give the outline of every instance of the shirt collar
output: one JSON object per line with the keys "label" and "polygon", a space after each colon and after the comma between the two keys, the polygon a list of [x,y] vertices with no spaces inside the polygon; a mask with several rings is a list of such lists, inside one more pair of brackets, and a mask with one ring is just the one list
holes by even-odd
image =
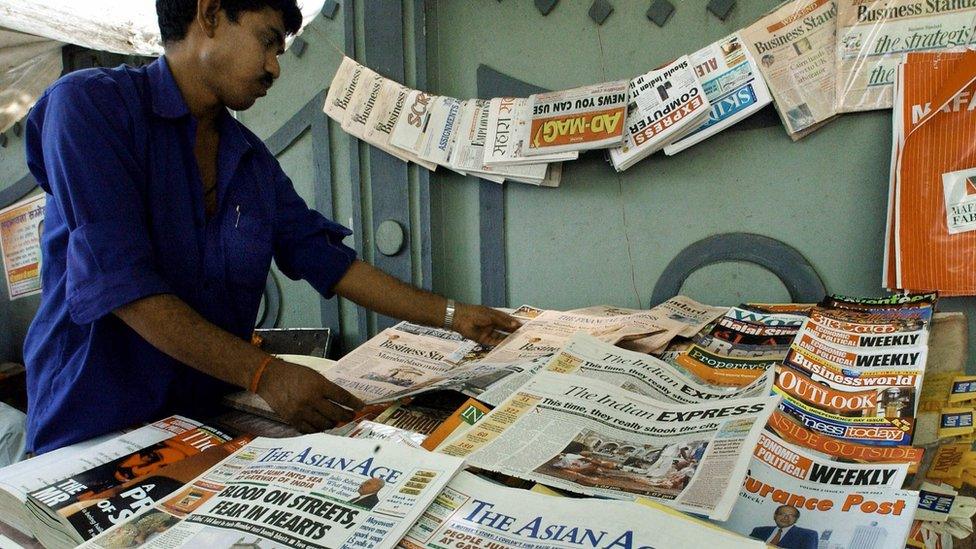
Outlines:
{"label": "shirt collar", "polygon": [[175,81],[165,56],[161,56],[147,68],[152,99],[153,112],[159,116],[166,118],[178,118],[189,114],[189,109]]}

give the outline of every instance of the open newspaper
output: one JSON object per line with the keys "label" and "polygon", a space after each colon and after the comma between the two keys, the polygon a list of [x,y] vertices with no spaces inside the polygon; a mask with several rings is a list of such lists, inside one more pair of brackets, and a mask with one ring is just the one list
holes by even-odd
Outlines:
{"label": "open newspaper", "polygon": [[690,61],[696,75],[699,79],[710,107],[709,119],[688,135],[664,147],[666,155],[673,155],[708,138],[758,111],[771,102],[772,98],[754,59],[742,42],[738,33],[734,33],[690,55]]}
{"label": "open newspaper", "polygon": [[610,160],[616,171],[624,171],[636,163],[695,130],[710,116],[709,102],[687,56],[682,56],[672,62],[637,77],[629,82],[630,103],[627,110],[626,126],[622,145],[609,151]]}
{"label": "open newspaper", "polygon": [[774,435],[764,433],[755,447],[748,475],[731,515],[722,525],[731,530],[781,547],[899,549],[904,547],[919,499],[918,492],[900,490],[906,474],[906,464],[861,465],[828,461],[789,445]]}
{"label": "open newspaper", "polygon": [[[578,333],[572,337],[566,345],[541,366],[543,370],[577,375],[601,380],[628,391],[640,394],[665,403],[696,404],[704,401],[759,396],[769,394],[773,378],[771,371],[744,388],[719,387],[703,384],[681,372],[675,367],[650,355],[629,351],[601,341],[584,333]],[[506,377],[505,383],[481,394],[476,398],[493,406],[498,406],[536,373],[532,369]]]}
{"label": "open newspaper", "polygon": [[835,101],[836,73],[834,63],[837,8],[833,0],[788,0],[739,33],[757,62],[773,97],[775,106],[791,138],[797,140],[816,129],[836,115]]}
{"label": "open newspaper", "polygon": [[838,8],[836,53],[837,85],[836,101],[838,110],[844,112],[891,108],[893,104],[893,91],[898,64],[904,60],[906,53],[914,51],[934,52],[939,51],[961,50],[973,42],[973,33],[976,22],[976,3],[969,2],[902,0],[835,0]]}
{"label": "open newspaper", "polygon": [[497,485],[466,472],[460,472],[448,485],[399,544],[402,549],[439,549],[447,547],[509,547],[566,549],[583,547],[600,548],[686,547],[763,548],[763,544],[714,527],[710,528],[689,517],[631,503],[607,500],[562,498]]}
{"label": "open newspaper", "polygon": [[704,514],[719,520],[728,517],[748,468],[749,452],[779,399],[775,397],[724,400],[695,405],[665,404],[592,378],[542,371],[468,430],[447,440],[437,451],[466,458],[469,465],[592,496],[626,499],[642,496],[682,511]]}
{"label": "open newspaper", "polygon": [[149,547],[225,547],[247,543],[263,547],[340,548],[393,547],[463,465],[463,461],[385,441],[352,439],[316,434],[288,439],[258,438],[220,463],[181,490],[145,512],[106,531],[82,547],[109,549],[139,544]]}
{"label": "open newspaper", "polygon": [[553,153],[615,147],[622,142],[628,102],[628,81],[624,80],[586,86],[563,91],[534,94],[529,97],[527,104],[529,121],[522,136],[522,154],[528,157]]}
{"label": "open newspaper", "polygon": [[0,469],[0,508],[4,515],[4,521],[25,534],[31,536],[29,513],[25,505],[28,493],[61,480],[67,477],[98,466],[117,458],[200,426],[198,422],[179,416],[172,416],[126,433],[111,435],[52,452]]}

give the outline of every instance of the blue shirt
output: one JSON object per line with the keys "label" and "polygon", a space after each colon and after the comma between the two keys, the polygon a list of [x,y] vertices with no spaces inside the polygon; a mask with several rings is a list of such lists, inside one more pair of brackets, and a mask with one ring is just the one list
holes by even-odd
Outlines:
{"label": "blue shirt", "polygon": [[111,312],[127,303],[155,294],[174,294],[212,323],[244,339],[250,338],[272,259],[287,277],[306,280],[326,297],[355,258],[355,252],[341,242],[351,232],[307,207],[264,144],[224,110],[218,119],[219,147],[217,158],[217,210],[210,219],[205,215],[202,184],[193,150],[197,126],[163,57],[145,68],[92,69],[68,74],[50,87],[30,113],[26,126],[27,160],[30,171],[48,195],[42,244],[42,303],[24,342],[28,392],[27,450],[39,453],[127,426],[177,413],[200,417],[213,411],[230,386],[177,362],[150,345]]}

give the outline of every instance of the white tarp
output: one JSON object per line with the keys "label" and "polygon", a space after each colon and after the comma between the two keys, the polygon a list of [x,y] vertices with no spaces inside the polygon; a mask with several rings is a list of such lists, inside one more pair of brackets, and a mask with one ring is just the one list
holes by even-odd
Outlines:
{"label": "white tarp", "polygon": [[0,28],[0,132],[5,131],[26,114],[46,87],[56,80],[62,71],[61,43],[51,40]]}

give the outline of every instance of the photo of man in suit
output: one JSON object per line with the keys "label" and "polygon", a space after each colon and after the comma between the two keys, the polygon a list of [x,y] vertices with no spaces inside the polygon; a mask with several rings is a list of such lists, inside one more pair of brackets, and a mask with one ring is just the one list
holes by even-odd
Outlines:
{"label": "photo of man in suit", "polygon": [[347,502],[367,509],[372,509],[379,501],[377,494],[383,487],[385,483],[382,479],[373,477],[363,481],[358,488],[358,495]]}
{"label": "photo of man in suit", "polygon": [[800,516],[799,510],[791,505],[781,505],[774,511],[774,518],[775,526],[757,527],[751,531],[750,537],[784,549],[817,549],[818,543],[818,533],[814,530],[800,527],[795,525]]}

